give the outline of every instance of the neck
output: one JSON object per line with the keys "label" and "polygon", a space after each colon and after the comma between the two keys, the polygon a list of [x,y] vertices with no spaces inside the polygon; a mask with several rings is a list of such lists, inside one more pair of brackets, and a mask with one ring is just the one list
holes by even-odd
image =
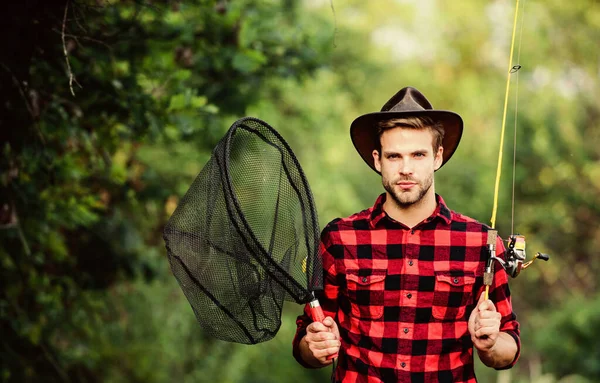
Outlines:
{"label": "neck", "polygon": [[386,191],[386,200],[384,203],[383,208],[388,215],[393,219],[411,228],[415,226],[430,216],[435,210],[437,206],[433,184],[432,186],[424,197],[413,204],[404,206],[402,205],[398,205],[392,197]]}

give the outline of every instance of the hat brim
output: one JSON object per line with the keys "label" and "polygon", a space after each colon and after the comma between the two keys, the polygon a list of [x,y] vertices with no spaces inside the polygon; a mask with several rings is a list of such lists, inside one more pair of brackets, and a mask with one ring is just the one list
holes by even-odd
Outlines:
{"label": "hat brim", "polygon": [[352,141],[356,149],[366,163],[374,170],[379,173],[375,167],[372,151],[379,148],[377,129],[377,124],[382,121],[399,118],[418,117],[426,116],[431,118],[435,121],[440,122],[444,128],[444,137],[442,143],[443,149],[443,159],[441,167],[450,159],[456,150],[462,136],[463,128],[463,120],[459,115],[453,112],[441,110],[423,110],[419,111],[393,112],[378,112],[366,114],[358,117],[352,122],[350,132]]}

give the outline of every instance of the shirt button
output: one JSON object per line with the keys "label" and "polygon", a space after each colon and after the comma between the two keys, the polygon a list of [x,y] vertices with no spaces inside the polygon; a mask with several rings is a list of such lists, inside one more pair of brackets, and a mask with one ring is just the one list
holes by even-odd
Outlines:
{"label": "shirt button", "polygon": [[405,334],[409,332],[409,329],[408,328],[404,328],[404,330],[403,330]]}
{"label": "shirt button", "polygon": [[458,278],[454,278],[453,281],[453,283],[457,284],[459,281],[459,279]]}
{"label": "shirt button", "polygon": [[415,232],[414,228],[413,230],[410,231],[411,234],[414,234]]}
{"label": "shirt button", "polygon": [[412,294],[410,293],[409,293],[405,296],[407,296],[407,298],[411,299],[412,298]]}
{"label": "shirt button", "polygon": [[409,266],[413,266],[413,261],[411,260],[409,260],[408,264]]}
{"label": "shirt button", "polygon": [[401,367],[405,367],[406,365],[405,361],[404,363],[403,361],[401,364]]}
{"label": "shirt button", "polygon": [[363,277],[362,280],[363,283],[365,283],[369,280],[368,279],[367,277]]}

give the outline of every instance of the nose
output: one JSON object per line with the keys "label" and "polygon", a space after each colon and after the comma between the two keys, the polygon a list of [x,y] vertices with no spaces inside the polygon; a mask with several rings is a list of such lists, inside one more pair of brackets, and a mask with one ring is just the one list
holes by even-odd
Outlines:
{"label": "nose", "polygon": [[403,159],[403,160],[400,165],[399,170],[399,174],[404,175],[412,175],[414,170],[413,162],[407,159]]}

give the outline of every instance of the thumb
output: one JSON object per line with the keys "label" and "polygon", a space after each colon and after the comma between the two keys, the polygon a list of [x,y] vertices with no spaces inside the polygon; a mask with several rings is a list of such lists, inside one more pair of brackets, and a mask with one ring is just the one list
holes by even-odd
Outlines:
{"label": "thumb", "polygon": [[329,316],[324,319],[323,319],[322,323],[326,326],[328,327],[332,327],[335,323],[333,319]]}
{"label": "thumb", "polygon": [[338,327],[335,321],[331,317],[327,317],[323,320],[323,324],[328,327],[329,327],[330,331],[336,335],[339,340],[339,336],[340,336]]}
{"label": "thumb", "polygon": [[485,289],[480,295],[478,301],[476,305],[476,309],[479,310],[482,303],[486,300],[485,297]]}
{"label": "thumb", "polygon": [[477,304],[477,310],[482,311],[494,309],[493,303],[489,300],[489,296],[486,300],[485,298],[485,290],[481,295]]}
{"label": "thumb", "polygon": [[480,295],[478,302],[478,306],[481,302],[485,301],[485,288]]}

